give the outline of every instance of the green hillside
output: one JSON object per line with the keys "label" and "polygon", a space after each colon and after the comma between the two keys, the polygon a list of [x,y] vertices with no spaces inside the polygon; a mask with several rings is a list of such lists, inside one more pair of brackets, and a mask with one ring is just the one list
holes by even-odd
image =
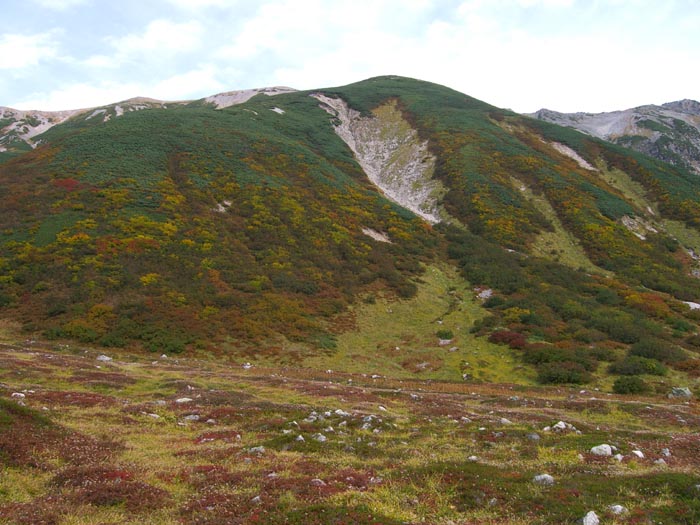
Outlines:
{"label": "green hillside", "polygon": [[[380,77],[342,87],[258,97],[220,111],[200,102],[168,108],[135,111],[101,121],[78,116],[45,132],[38,148],[0,164],[3,212],[0,216],[0,315],[44,336],[106,346],[171,353],[230,354],[317,367],[336,365],[353,370],[362,363],[399,368],[400,373],[428,377],[576,383],[595,381],[609,389],[616,377],[642,376],[632,388],[667,388],[661,380],[700,376],[698,314],[680,301],[700,301],[700,282],[694,275],[700,220],[700,191],[690,173],[564,128],[512,114],[438,85],[400,77]],[[339,98],[366,118],[382,119],[381,108],[393,103],[436,158],[434,176],[444,189],[438,202],[447,220],[433,226],[387,198],[369,180],[334,126],[342,123],[329,115],[310,94]],[[411,312],[428,303],[433,306],[416,316],[393,317],[370,335],[373,306]],[[448,339],[452,354],[437,344]],[[366,232],[379,232],[385,239],[376,240]],[[429,278],[431,270],[445,278]]]}

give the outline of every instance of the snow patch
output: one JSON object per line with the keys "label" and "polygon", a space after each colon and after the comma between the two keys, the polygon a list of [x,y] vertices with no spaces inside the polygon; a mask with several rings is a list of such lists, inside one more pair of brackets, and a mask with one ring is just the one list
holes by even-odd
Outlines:
{"label": "snow patch", "polygon": [[106,109],[98,109],[94,111],[91,114],[85,118],[85,120],[89,120],[101,114],[105,114],[106,113]]}
{"label": "snow patch", "polygon": [[114,109],[115,109],[115,113],[117,117],[121,116],[124,114],[124,110],[121,105],[116,105]]}
{"label": "snow patch", "polygon": [[696,310],[700,309],[700,303],[688,301],[681,301],[684,303],[689,306],[691,310]]}
{"label": "snow patch", "polygon": [[380,232],[370,228],[362,228],[362,232],[366,235],[377,241],[387,243],[393,243],[390,239],[387,234]]}
{"label": "snow patch", "polygon": [[436,195],[442,191],[441,184],[431,178],[434,172],[436,159],[429,151],[427,141],[421,142],[416,131],[406,122],[394,104],[388,104],[374,110],[374,116],[364,117],[358,111],[351,109],[341,98],[332,98],[318,93],[311,95],[319,101],[323,109],[338,120],[334,130],[343,139],[353,152],[356,159],[368,177],[384,194],[387,198],[408,209],[428,222],[433,223],[440,222]]}
{"label": "snow patch", "polygon": [[579,155],[576,151],[569,147],[563,144],[555,142],[549,144],[560,153],[574,160],[578,163],[580,167],[592,171],[598,171],[598,169],[593,166]]}
{"label": "snow patch", "polygon": [[284,114],[285,114],[285,110],[282,109],[278,107],[275,107],[270,110],[274,112],[275,112],[281,115]]}

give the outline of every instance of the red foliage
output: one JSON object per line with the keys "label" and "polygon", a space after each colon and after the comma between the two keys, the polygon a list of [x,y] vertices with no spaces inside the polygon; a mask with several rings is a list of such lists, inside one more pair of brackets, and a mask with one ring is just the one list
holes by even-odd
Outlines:
{"label": "red foliage", "polygon": [[52,181],[53,185],[57,187],[65,190],[71,192],[76,190],[80,184],[80,182],[73,178],[63,178],[61,179],[55,179]]}
{"label": "red foliage", "polygon": [[519,333],[507,330],[502,330],[491,333],[489,337],[490,342],[498,344],[506,344],[513,349],[524,349],[527,343],[525,336]]}

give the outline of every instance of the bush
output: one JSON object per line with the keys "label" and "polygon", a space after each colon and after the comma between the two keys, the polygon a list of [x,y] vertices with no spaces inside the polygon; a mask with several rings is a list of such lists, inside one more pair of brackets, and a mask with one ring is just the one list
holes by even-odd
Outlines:
{"label": "bush", "polygon": [[621,376],[613,383],[613,392],[617,394],[637,394],[646,393],[651,390],[648,384],[643,381],[640,377],[634,376]]}
{"label": "bush", "polygon": [[446,340],[450,340],[454,338],[454,335],[452,331],[448,329],[441,329],[436,332],[436,336],[440,339]]}
{"label": "bush", "polygon": [[517,349],[524,349],[527,343],[525,336],[519,333],[506,330],[500,330],[492,333],[489,337],[490,342],[498,344],[507,344],[510,348]]}
{"label": "bush", "polygon": [[666,363],[672,363],[681,361],[685,359],[685,355],[683,351],[676,347],[662,340],[656,339],[645,339],[632,345],[629,351],[630,355],[638,356],[657,360]]}
{"label": "bush", "polygon": [[538,367],[538,381],[542,383],[559,384],[580,384],[590,381],[591,375],[581,364],[570,361],[544,363]]}
{"label": "bush", "polygon": [[629,355],[621,361],[614,363],[610,366],[609,371],[616,374],[629,376],[645,374],[656,375],[665,375],[667,371],[666,367],[663,364],[656,360],[638,356]]}

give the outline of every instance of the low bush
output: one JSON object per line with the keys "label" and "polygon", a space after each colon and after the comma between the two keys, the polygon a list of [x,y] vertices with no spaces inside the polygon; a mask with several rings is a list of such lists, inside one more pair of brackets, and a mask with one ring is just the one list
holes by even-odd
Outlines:
{"label": "low bush", "polygon": [[666,375],[667,369],[663,364],[656,360],[638,356],[629,355],[622,360],[612,364],[609,368],[609,371],[616,374],[630,376],[645,374],[654,375]]}
{"label": "low bush", "polygon": [[649,392],[651,388],[644,380],[637,376],[623,376],[616,379],[613,385],[613,392],[617,394],[640,394]]}

